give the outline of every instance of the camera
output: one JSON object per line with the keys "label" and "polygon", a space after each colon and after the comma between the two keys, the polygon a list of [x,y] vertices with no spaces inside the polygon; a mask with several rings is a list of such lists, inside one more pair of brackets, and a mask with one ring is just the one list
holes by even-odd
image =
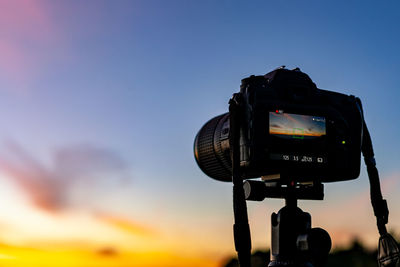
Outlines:
{"label": "camera", "polygon": [[[359,176],[363,130],[363,118],[360,100],[354,96],[320,89],[315,84],[308,75],[297,69],[289,70],[282,67],[264,75],[251,76],[242,80],[240,88],[241,102],[240,119],[241,117],[239,150],[240,158],[240,176],[244,179],[261,177],[265,180],[281,180],[290,178],[299,182],[317,181],[322,182],[334,182],[354,179]],[[229,113],[225,113],[210,120],[202,127],[195,138],[194,147],[195,158],[201,170],[210,177],[222,181],[232,181],[232,166],[229,139],[230,130]]]}
{"label": "camera", "polygon": [[[232,181],[233,185],[234,240],[240,266],[251,267],[251,240],[246,201],[261,201],[266,198],[285,198],[285,206],[271,216],[271,260],[268,266],[281,267],[319,267],[324,265],[331,247],[331,239],[325,230],[311,227],[311,215],[297,207],[297,199],[323,200],[324,183],[356,179],[360,173],[360,161],[362,152],[367,170],[370,186],[371,203],[377,220],[377,227],[380,234],[378,254],[379,266],[400,265],[400,249],[386,228],[389,212],[386,201],[382,196],[378,172],[374,155],[371,137],[364,119],[361,101],[356,96],[342,94],[317,88],[309,76],[298,69],[289,70],[282,67],[261,76],[251,76],[242,80],[239,93],[234,94],[229,103],[229,112],[218,116],[208,121],[199,131],[194,141],[194,152],[197,163],[203,172],[212,178],[222,181]],[[261,177],[263,181],[246,180]]]}

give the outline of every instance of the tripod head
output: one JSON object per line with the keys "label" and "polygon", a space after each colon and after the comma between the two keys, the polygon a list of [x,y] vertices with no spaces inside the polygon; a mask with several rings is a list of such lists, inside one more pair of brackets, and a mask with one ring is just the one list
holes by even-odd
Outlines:
{"label": "tripod head", "polygon": [[297,199],[323,200],[323,186],[321,183],[309,184],[302,184],[292,181],[287,184],[282,184],[278,182],[264,181],[253,181],[249,180],[244,183],[244,190],[246,199],[249,200],[261,201],[265,198],[284,198],[286,203],[284,207],[280,209],[278,213],[272,213],[271,218],[271,261],[268,266],[273,266],[277,267],[281,266],[302,267],[314,267],[323,266],[326,260],[331,247],[331,240],[329,234],[324,230],[320,228],[311,228],[311,214],[304,212],[297,206]]}
{"label": "tripod head", "polygon": [[323,184],[317,182],[303,183],[296,183],[295,181],[291,181],[286,184],[279,181],[262,181],[246,180],[243,185],[246,200],[261,201],[267,198],[273,198],[294,199],[319,200],[323,200],[324,194],[324,188]]}

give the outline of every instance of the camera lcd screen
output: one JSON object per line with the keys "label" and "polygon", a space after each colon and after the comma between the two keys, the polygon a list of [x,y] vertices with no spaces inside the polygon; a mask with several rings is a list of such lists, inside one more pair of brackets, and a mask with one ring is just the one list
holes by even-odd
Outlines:
{"label": "camera lcd screen", "polygon": [[326,136],[326,121],[324,117],[304,115],[296,114],[284,113],[278,110],[275,112],[269,112],[269,133],[274,136],[285,139],[294,139],[305,140],[319,138]]}

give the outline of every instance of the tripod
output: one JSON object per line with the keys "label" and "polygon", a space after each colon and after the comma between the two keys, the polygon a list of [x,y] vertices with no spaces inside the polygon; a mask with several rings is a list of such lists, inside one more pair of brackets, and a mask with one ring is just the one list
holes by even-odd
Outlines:
{"label": "tripod", "polygon": [[[302,187],[288,177],[284,176],[280,179],[281,183],[289,181],[286,185],[282,184],[271,190],[265,190],[266,183],[260,186],[255,186],[254,192],[263,192],[260,198],[271,197],[277,197],[286,199],[286,205],[277,214],[273,213],[271,217],[272,232],[271,259],[269,266],[304,267],[317,267],[321,265],[329,252],[331,245],[330,237],[326,231],[318,228],[311,228],[311,216],[297,207],[297,199],[323,199],[323,187],[318,182],[308,189]],[[247,211],[246,201],[252,198],[245,198],[246,188],[243,188],[243,178],[241,172],[241,153],[240,149],[241,141],[241,122],[244,118],[241,111],[243,103],[242,94],[238,93],[233,95],[229,103],[229,143],[232,168],[234,225],[234,232],[235,246],[241,267],[251,267],[251,242]],[[378,172],[374,155],[371,138],[363,116],[361,101],[357,98],[358,108],[363,120],[362,143],[361,149],[367,169],[370,186],[371,202],[377,222],[377,227],[380,235],[378,251],[378,264],[382,267],[400,265],[400,248],[397,243],[387,231],[386,226],[388,219],[389,212],[386,201],[382,196]]]}
{"label": "tripod", "polygon": [[251,181],[245,181],[244,186],[245,198],[248,200],[255,200],[260,201],[266,198],[285,198],[285,206],[276,213],[272,213],[271,218],[271,261],[268,266],[278,267],[282,266],[291,267],[318,267],[322,266],[326,260],[331,247],[331,240],[329,234],[324,230],[320,228],[311,228],[311,214],[304,212],[297,206],[297,199],[323,200],[323,185],[317,183],[310,185],[297,184],[293,181],[287,184],[282,184],[269,182]]}
{"label": "tripod", "polygon": [[281,267],[279,266],[294,267],[319,267],[327,257],[331,247],[331,241],[329,235],[325,230],[318,228],[311,228],[311,216],[297,207],[297,199],[323,199],[323,185],[320,183],[316,183],[311,186],[302,186],[294,181],[282,177],[281,181],[290,181],[285,185],[277,182],[275,187],[267,187],[268,183],[253,181],[246,181],[243,185],[243,182],[240,171],[240,147],[241,99],[240,94],[235,94],[230,101],[229,111],[230,115],[230,128],[229,139],[232,164],[233,197],[234,225],[234,231],[235,247],[238,254],[238,259],[241,267],[251,267],[251,242],[247,211],[246,200],[262,200],[267,197],[285,198],[287,204],[277,214],[273,213],[271,217],[272,238],[271,247],[271,261],[268,266]]}

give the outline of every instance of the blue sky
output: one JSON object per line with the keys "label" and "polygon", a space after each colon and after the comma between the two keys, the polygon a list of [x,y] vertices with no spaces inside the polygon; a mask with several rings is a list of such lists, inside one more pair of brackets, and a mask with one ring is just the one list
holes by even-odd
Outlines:
{"label": "blue sky", "polygon": [[[77,167],[90,170],[95,188],[71,185],[71,194],[65,195],[78,211],[82,207],[121,214],[173,236],[182,235],[182,243],[199,241],[199,249],[211,253],[204,244],[213,239],[227,247],[224,253],[233,252],[231,229],[231,185],[211,180],[202,173],[195,163],[192,150],[194,137],[202,125],[211,118],[227,111],[230,96],[239,90],[240,80],[252,74],[264,74],[281,65],[291,68],[299,67],[310,76],[319,88],[355,95],[362,99],[366,118],[374,143],[378,165],[383,180],[387,180],[389,206],[393,215],[393,228],[399,229],[400,211],[395,211],[398,200],[400,171],[398,164],[399,134],[400,67],[399,34],[400,5],[395,1],[218,1],[121,1],[34,1],[26,10],[17,5],[4,4],[11,15],[4,14],[0,27],[4,35],[0,42],[0,56],[4,59],[0,66],[0,142],[4,144],[0,156],[8,161],[14,159],[16,146],[49,170],[58,170],[54,164],[67,164],[56,155],[84,154],[86,160]],[[315,212],[315,222],[326,223],[331,218],[327,230],[337,231],[330,210],[337,216],[355,196],[363,195],[360,205],[365,208],[358,218],[369,218],[370,225],[366,229],[370,236],[376,237],[372,211],[364,195],[368,190],[367,178],[363,170],[361,177],[354,181],[326,185],[326,200],[322,202],[304,202],[304,208]],[[272,200],[250,205],[249,210],[256,247],[268,246],[268,214],[280,207],[284,202]],[[358,235],[356,217],[347,223],[339,220],[338,227],[348,236],[353,232]],[[97,164],[106,164],[105,172],[95,172]],[[13,179],[3,179],[2,184],[13,183]],[[348,216],[357,211],[345,211],[343,216]],[[29,195],[23,187],[19,193]],[[75,161],[64,166],[77,166]],[[69,179],[65,174],[59,179]]]}

